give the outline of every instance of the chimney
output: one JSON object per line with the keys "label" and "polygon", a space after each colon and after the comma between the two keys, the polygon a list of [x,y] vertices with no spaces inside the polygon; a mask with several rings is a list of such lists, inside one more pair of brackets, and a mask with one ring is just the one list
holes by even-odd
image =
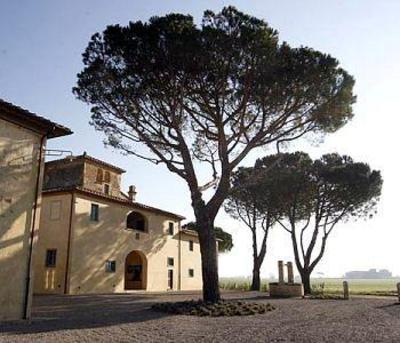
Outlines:
{"label": "chimney", "polygon": [[129,186],[128,197],[129,195],[129,200],[133,202],[136,201],[136,196],[137,192],[136,191],[136,187],[134,185],[130,185],[132,186]]}

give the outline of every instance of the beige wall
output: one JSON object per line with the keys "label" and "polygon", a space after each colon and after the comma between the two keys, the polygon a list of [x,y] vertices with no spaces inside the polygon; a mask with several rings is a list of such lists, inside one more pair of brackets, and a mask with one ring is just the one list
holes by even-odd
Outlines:
{"label": "beige wall", "polygon": [[[201,257],[199,241],[198,237],[192,235],[182,234],[181,246],[182,256],[182,289],[184,290],[201,289],[202,282]],[[193,251],[189,251],[189,240],[193,241]],[[193,277],[189,277],[189,269],[193,269],[194,273]]]}
{"label": "beige wall", "polygon": [[33,209],[35,200],[36,183],[39,163],[38,161],[41,137],[33,132],[0,119],[0,269],[1,273],[0,294],[0,320],[13,319],[19,319],[23,317],[24,302],[27,272],[28,256]]}
{"label": "beige wall", "polygon": [[[64,293],[66,262],[70,216],[72,194],[61,194],[49,196],[45,194],[42,198],[42,205],[37,246],[35,250],[34,267],[35,275],[34,292],[38,294],[47,293]],[[46,266],[45,262],[47,249],[57,249],[56,260],[56,268]]]}
{"label": "beige wall", "polygon": [[[182,275],[181,290],[187,290],[201,289],[200,249],[196,237],[189,236],[194,240],[194,251],[189,251],[188,237],[184,234],[181,247],[182,257],[179,263],[179,220],[164,215],[142,210],[134,210],[143,214],[147,219],[147,232],[126,229],[126,216],[132,211],[130,207],[117,203],[76,193],[73,227],[70,255],[69,286],[68,294],[125,292],[125,259],[130,252],[136,250],[145,255],[147,268],[146,291],[166,291],[168,287],[168,269],[173,269],[173,290],[179,290],[179,266],[182,265]],[[45,284],[46,271],[44,267],[45,250],[53,247],[60,247],[57,253],[57,267],[54,272],[56,276],[55,288],[51,292],[62,292],[62,287],[58,288],[59,281],[63,281],[62,277],[57,275],[65,275],[65,264],[58,261],[65,261],[66,250],[60,246],[64,244],[67,230],[65,223],[58,225],[56,229],[50,229],[51,224],[49,219],[42,218],[41,222],[39,244],[41,256],[35,270],[37,274],[35,292],[49,292],[41,285]],[[49,215],[48,207],[50,202],[58,200],[62,197],[67,198],[71,195],[47,195],[44,199],[43,216]],[[90,221],[90,214],[91,203],[99,204],[99,222]],[[106,272],[105,265],[107,261],[116,261],[116,273]],[[170,221],[174,222],[174,236],[168,235],[168,226]],[[174,258],[174,266],[170,268],[166,265],[168,257]],[[194,278],[189,278],[188,268],[194,268]],[[69,212],[67,202],[65,212]]]}

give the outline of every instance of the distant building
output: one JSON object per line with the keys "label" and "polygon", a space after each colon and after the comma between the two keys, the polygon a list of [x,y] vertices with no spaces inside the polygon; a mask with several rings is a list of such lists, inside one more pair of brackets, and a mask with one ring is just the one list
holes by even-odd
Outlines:
{"label": "distant building", "polygon": [[35,258],[35,293],[79,294],[121,292],[136,290],[158,291],[175,290],[200,290],[202,285],[201,256],[197,232],[181,228],[182,216],[137,202],[135,189],[132,185],[127,193],[121,192],[121,177],[125,170],[84,154],[48,162],[45,166],[42,207],[38,243]]}
{"label": "distant building", "polygon": [[392,274],[389,270],[385,269],[378,270],[376,269],[370,269],[367,271],[351,271],[347,272],[344,276],[344,278],[351,279],[383,279],[392,278]]}
{"label": "distant building", "polygon": [[0,99],[0,269],[1,273],[0,284],[0,321],[29,318],[30,314],[32,287],[32,254],[38,230],[46,140],[67,135],[72,133],[69,129]]}

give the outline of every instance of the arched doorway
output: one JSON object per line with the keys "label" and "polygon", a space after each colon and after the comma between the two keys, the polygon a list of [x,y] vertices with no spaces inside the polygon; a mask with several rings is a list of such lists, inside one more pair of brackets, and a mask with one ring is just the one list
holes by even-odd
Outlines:
{"label": "arched doorway", "polygon": [[127,256],[125,262],[125,290],[146,290],[147,274],[147,261],[145,256],[142,252],[136,251],[131,251]]}

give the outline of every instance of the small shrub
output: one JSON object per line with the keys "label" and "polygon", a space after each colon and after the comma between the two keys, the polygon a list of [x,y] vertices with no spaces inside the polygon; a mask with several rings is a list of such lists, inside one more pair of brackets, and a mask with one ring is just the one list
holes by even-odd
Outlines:
{"label": "small shrub", "polygon": [[344,300],[343,296],[332,294],[312,294],[309,298],[309,299],[324,300]]}
{"label": "small shrub", "polygon": [[192,300],[193,301],[173,302],[166,302],[154,304],[152,307],[153,310],[172,314],[185,315],[210,316],[214,317],[225,316],[243,316],[266,313],[275,309],[275,307],[267,303],[252,303],[237,301],[230,301],[222,300],[217,303],[207,303],[200,300],[196,301]]}
{"label": "small shrub", "polygon": [[318,284],[314,284],[312,285],[312,289],[311,291],[312,295],[317,296],[322,296],[324,295],[325,283],[323,282]]}

